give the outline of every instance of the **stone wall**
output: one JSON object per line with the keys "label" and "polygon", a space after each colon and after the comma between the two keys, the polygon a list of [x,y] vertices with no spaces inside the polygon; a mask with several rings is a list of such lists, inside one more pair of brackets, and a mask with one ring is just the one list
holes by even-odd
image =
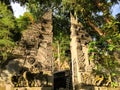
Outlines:
{"label": "stone wall", "polygon": [[[10,60],[9,61],[5,66],[3,70],[1,71],[1,75],[0,79],[4,81],[8,84],[12,84],[11,83],[14,78],[11,76],[17,77],[21,76],[20,77],[24,78],[23,81],[21,80],[22,81],[16,80],[20,82],[18,83],[23,83],[25,84],[18,85],[16,84],[16,86],[27,86],[27,85],[24,79],[26,78],[27,80],[28,76],[27,77],[28,73],[31,75],[33,75],[33,79],[35,79],[30,81],[36,81],[33,83],[38,83],[37,85],[35,84],[30,86],[42,86],[43,87],[48,86],[52,86],[52,51],[52,41],[53,37],[52,26],[52,12],[51,10],[47,12],[40,18],[39,22],[36,23],[30,26],[28,26],[28,29],[23,31],[22,34],[21,40],[16,44],[18,45],[14,48],[13,52],[14,56],[14,59]],[[41,77],[41,82],[40,79],[40,78],[37,77]],[[43,79],[44,77],[44,81]],[[13,82],[15,83],[17,82]],[[34,82],[30,82],[32,83]],[[41,76],[38,76],[39,75]]]}

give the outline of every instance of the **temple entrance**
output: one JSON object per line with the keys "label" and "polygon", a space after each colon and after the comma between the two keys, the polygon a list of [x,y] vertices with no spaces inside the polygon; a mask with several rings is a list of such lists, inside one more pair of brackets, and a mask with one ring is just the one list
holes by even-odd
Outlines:
{"label": "temple entrance", "polygon": [[72,90],[72,82],[70,81],[72,81],[71,77],[70,70],[65,70],[63,71],[59,71],[54,73],[54,90],[62,90],[60,89],[65,90]]}

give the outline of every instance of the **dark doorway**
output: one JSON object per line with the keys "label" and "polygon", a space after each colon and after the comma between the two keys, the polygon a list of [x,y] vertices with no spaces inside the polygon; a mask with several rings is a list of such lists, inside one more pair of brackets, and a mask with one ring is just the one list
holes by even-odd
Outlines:
{"label": "dark doorway", "polygon": [[71,83],[72,80],[70,73],[70,70],[65,70],[63,71],[59,71],[54,73],[54,90],[59,90],[60,88],[64,88],[66,90],[73,90],[71,89],[72,87],[71,88],[72,84],[71,86],[72,82]]}

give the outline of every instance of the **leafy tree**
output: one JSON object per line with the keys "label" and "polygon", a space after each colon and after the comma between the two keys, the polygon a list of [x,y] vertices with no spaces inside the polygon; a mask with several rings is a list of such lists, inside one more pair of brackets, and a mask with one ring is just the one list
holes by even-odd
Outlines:
{"label": "leafy tree", "polygon": [[[116,19],[119,23],[120,21],[120,14],[119,12],[116,16]],[[120,34],[120,24],[118,24],[119,32]]]}
{"label": "leafy tree", "polygon": [[[64,63],[64,61],[65,61],[69,62],[70,60],[70,49],[69,42],[70,44],[70,39],[69,35],[70,37],[70,32],[69,28],[70,28],[69,18],[69,14],[67,13],[63,13],[58,10],[58,12],[56,12],[56,13],[53,17],[53,41],[54,53],[53,51],[55,59],[55,60],[59,60],[60,62],[58,63]],[[62,18],[61,16],[62,14]]]}
{"label": "leafy tree", "polygon": [[61,4],[61,0],[11,0],[12,2],[16,2],[21,4],[22,5],[26,5],[26,6],[28,10],[34,17],[34,18],[36,21],[40,19],[40,18],[45,12],[51,8],[52,9],[56,8],[57,7]]}
{"label": "leafy tree", "polygon": [[14,40],[13,42],[12,36],[13,36],[11,32],[12,32],[13,29],[14,31],[15,26],[14,21],[14,17],[11,11],[9,10],[8,10],[7,6],[3,3],[0,2],[0,63],[1,63],[5,60],[6,60],[9,53],[11,53],[11,50],[14,45]]}
{"label": "leafy tree", "polygon": [[8,8],[11,12],[12,11],[13,14],[12,6],[10,5],[10,1],[12,0],[0,0],[1,3],[3,3],[7,6],[7,10]]}
{"label": "leafy tree", "polygon": [[[49,9],[50,7],[49,3],[46,3],[46,1],[38,0],[31,0],[29,1],[27,2],[29,3],[26,3],[27,8],[33,15],[36,21],[40,19],[40,17],[44,14],[47,9],[48,11],[48,7]],[[48,1],[47,0],[47,2],[48,2]]]}
{"label": "leafy tree", "polygon": [[22,17],[21,15],[19,18],[15,18],[15,23],[14,21],[15,25],[15,29],[11,32],[14,34],[13,37],[14,41],[16,41],[20,40],[21,36],[21,32],[26,29],[27,29],[28,26],[32,24],[34,24],[34,20],[32,15],[28,12],[25,12]]}
{"label": "leafy tree", "polygon": [[34,20],[32,15],[28,12],[26,12],[22,15],[24,16],[20,16],[19,18],[16,18],[16,23],[18,24],[16,24],[18,29],[20,29],[20,31],[21,31],[27,28],[28,25],[33,24],[34,24]]}

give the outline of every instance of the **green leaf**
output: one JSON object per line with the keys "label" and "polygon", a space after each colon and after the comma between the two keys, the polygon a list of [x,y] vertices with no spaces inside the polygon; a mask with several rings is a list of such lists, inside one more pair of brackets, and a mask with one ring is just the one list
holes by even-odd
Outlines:
{"label": "green leaf", "polygon": [[14,42],[11,41],[6,39],[0,39],[0,47],[3,46],[1,47],[5,46],[3,47],[9,47],[14,46]]}
{"label": "green leaf", "polygon": [[109,46],[108,44],[108,49],[109,51],[113,51],[115,47],[115,45],[110,44]]}

